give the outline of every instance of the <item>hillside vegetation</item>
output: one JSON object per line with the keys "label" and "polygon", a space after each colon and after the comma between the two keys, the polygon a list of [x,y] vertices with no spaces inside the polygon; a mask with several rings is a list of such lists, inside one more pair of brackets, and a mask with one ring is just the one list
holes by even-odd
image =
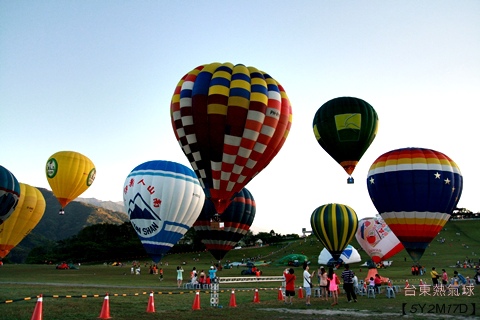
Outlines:
{"label": "hillside vegetation", "polygon": [[6,258],[10,261],[19,263],[24,262],[28,254],[32,248],[56,241],[65,239],[78,234],[81,230],[87,226],[104,223],[119,225],[129,220],[127,214],[122,212],[114,211],[99,207],[90,204],[74,201],[68,204],[65,209],[65,215],[59,215],[58,213],[60,206],[57,200],[51,191],[43,188],[38,188],[46,200],[46,209],[42,218],[38,224],[29,235],[18,244],[10,253]]}

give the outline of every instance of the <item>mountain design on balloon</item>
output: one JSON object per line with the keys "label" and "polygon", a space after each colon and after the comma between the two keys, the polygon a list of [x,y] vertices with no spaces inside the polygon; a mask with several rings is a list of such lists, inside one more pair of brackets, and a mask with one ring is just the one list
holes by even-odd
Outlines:
{"label": "mountain design on balloon", "polygon": [[161,221],[161,218],[157,216],[143,198],[141,194],[137,193],[132,200],[131,199],[128,203],[127,213],[129,214],[130,220],[157,220]]}

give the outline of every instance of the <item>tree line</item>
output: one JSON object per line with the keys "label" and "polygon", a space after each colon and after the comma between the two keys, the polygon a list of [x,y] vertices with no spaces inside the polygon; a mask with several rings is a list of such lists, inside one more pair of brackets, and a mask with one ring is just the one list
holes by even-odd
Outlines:
{"label": "tree line", "polygon": [[[108,261],[126,261],[144,259],[149,257],[130,222],[125,222],[119,225],[105,223],[88,226],[84,228],[76,235],[62,240],[45,242],[40,246],[34,247],[29,253],[26,259],[26,263],[35,264],[51,263],[55,264],[63,261],[75,263],[96,263]],[[254,234],[250,231],[245,235],[241,241],[242,245],[249,246],[254,245],[259,238],[265,244],[272,244],[283,241],[300,238],[298,234],[281,235],[272,230],[269,232],[261,232]],[[204,251],[205,247],[201,241],[202,240],[196,233],[192,226],[184,236],[168,253],[178,253]]]}

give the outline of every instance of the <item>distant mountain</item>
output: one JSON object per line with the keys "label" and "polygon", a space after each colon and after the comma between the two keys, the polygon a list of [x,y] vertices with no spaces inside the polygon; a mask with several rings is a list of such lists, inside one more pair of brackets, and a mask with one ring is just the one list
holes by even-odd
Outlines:
{"label": "distant mountain", "polygon": [[114,202],[112,201],[105,201],[99,200],[95,198],[77,198],[76,201],[85,203],[89,204],[106,209],[117,212],[122,212],[126,213],[126,210],[125,210],[123,201]]}
{"label": "distant mountain", "polygon": [[[41,246],[43,242],[52,241],[59,241],[77,235],[79,231],[87,226],[105,223],[120,225],[129,220],[127,215],[124,211],[123,204],[107,201],[102,201],[92,198],[79,201],[73,201],[64,208],[66,214],[62,215],[58,214],[60,207],[58,201],[50,190],[38,188],[43,195],[46,201],[46,210],[41,220],[28,236],[14,248],[6,258],[15,262],[23,262],[31,249],[36,246]],[[97,205],[87,203],[89,202],[96,203]]]}

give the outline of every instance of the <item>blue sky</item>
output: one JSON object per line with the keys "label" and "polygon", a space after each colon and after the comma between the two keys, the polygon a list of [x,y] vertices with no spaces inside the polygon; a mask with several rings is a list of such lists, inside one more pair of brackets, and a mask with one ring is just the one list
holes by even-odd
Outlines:
{"label": "blue sky", "polygon": [[[283,148],[269,166],[247,185],[258,205],[253,227],[254,231],[274,230],[281,233],[300,233],[303,226],[310,230],[309,219],[314,209],[323,204],[334,202],[350,205],[360,218],[374,216],[376,211],[369,197],[365,181],[369,167],[379,155],[391,150],[406,147],[430,148],[444,153],[458,163],[464,177],[464,187],[459,206],[480,212],[477,188],[479,178],[477,160],[478,131],[476,111],[479,107],[480,69],[480,1],[470,1],[181,1],[0,1],[0,98],[2,147],[0,153],[0,163],[14,174],[20,182],[50,189],[43,169],[49,156],[60,150],[73,150],[87,155],[97,166],[96,182],[81,196],[121,202],[123,182],[133,168],[143,162],[157,159],[174,161],[190,166],[176,141],[170,122],[169,107],[174,88],[183,75],[199,65],[218,61],[253,66],[268,73],[284,86],[293,107],[293,120],[291,132]],[[354,172],[355,185],[347,185],[345,172],[316,142],[312,128],[313,115],[324,102],[340,96],[352,96],[367,100],[376,110],[381,120],[378,135]]]}

